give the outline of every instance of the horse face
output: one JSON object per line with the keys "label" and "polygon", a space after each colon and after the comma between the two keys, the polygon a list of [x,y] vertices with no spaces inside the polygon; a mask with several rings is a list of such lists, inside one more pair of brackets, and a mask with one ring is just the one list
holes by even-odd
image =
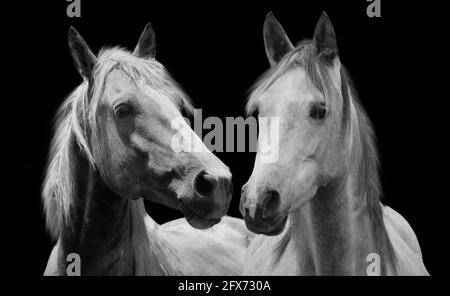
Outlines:
{"label": "horse face", "polygon": [[180,112],[181,102],[169,97],[167,93],[155,90],[144,85],[139,88],[135,86],[128,76],[119,70],[115,70],[108,76],[107,89],[109,104],[104,115],[108,124],[107,135],[111,135],[108,140],[111,161],[104,166],[113,173],[108,176],[109,185],[122,196],[132,198],[143,197],[170,207],[181,209],[190,223],[197,228],[208,227],[219,221],[226,212],[231,196],[231,175],[227,167],[216,157],[203,146],[202,152],[185,152],[195,149],[185,149],[181,151],[175,147],[173,139],[180,136],[179,129],[174,129],[175,123],[184,125],[182,136],[187,138],[185,143],[191,143],[193,138],[197,138],[197,142],[201,141],[183,119]]}
{"label": "horse face", "polygon": [[[329,111],[323,92],[319,91],[308,75],[304,67],[299,64],[294,67],[288,67],[257,99],[257,106],[260,117],[278,117],[280,125],[279,133],[279,157],[274,163],[262,163],[258,150],[252,175],[242,189],[240,210],[246,221],[247,226],[251,231],[268,235],[276,235],[283,231],[289,213],[301,207],[315,195],[318,188],[326,183],[337,174],[340,164],[339,160],[341,151],[338,147],[339,133],[339,115]],[[325,68],[331,81],[339,81],[339,62],[336,56]],[[271,48],[267,51],[270,63],[277,62],[276,58],[284,55],[276,52],[277,48]],[[269,21],[274,25],[280,25],[269,14]],[[268,31],[284,33],[283,29],[272,29]],[[261,128],[259,137],[267,137],[261,133],[267,132]],[[283,36],[275,38],[278,42]],[[280,44],[291,44],[287,41]]]}
{"label": "horse face", "polygon": [[[181,92],[165,71],[162,65],[153,59],[155,50],[153,29],[148,25],[142,34],[133,55],[124,53],[120,56],[109,57],[101,56],[98,62],[79,35],[73,29],[69,36],[73,55],[80,72],[88,81],[94,80],[93,97],[90,102],[91,106],[95,105],[94,122],[90,121],[90,146],[96,167],[106,185],[117,194],[124,198],[136,199],[140,197],[181,210],[190,224],[197,228],[207,228],[220,221],[221,217],[225,215],[231,198],[231,175],[228,168],[204,146],[200,149],[181,149],[172,143],[175,136],[180,137],[180,123],[183,131],[181,135],[185,139],[184,143],[192,143],[194,138],[201,142],[180,114],[183,103]],[[107,71],[103,79],[95,80],[101,71]],[[115,65],[108,70],[103,70],[108,63]],[[148,74],[147,70],[155,75]]]}

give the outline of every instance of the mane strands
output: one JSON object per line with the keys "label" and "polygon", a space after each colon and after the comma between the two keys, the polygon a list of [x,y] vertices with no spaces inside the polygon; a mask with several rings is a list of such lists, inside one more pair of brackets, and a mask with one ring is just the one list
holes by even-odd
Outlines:
{"label": "mane strands", "polygon": [[334,88],[326,66],[321,63],[316,53],[316,48],[314,42],[311,40],[304,40],[299,42],[295,49],[285,55],[282,59],[276,66],[272,67],[265,73],[261,76],[250,90],[250,95],[246,107],[247,114],[250,114],[257,109],[262,93],[266,91],[278,78],[290,70],[299,67],[303,67],[305,71],[308,83],[310,83],[319,91],[323,94],[327,108],[332,112],[336,112],[342,103],[336,100],[333,96],[336,91]]}

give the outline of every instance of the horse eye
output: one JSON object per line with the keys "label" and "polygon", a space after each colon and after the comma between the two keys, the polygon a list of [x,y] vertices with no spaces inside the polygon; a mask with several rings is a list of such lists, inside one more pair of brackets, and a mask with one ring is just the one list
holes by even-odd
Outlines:
{"label": "horse eye", "polygon": [[314,119],[317,120],[323,120],[325,117],[327,112],[325,103],[321,102],[319,103],[317,103],[313,104],[309,112],[309,116]]}
{"label": "horse eye", "polygon": [[114,111],[117,117],[122,119],[125,118],[131,114],[131,108],[128,104],[124,103],[123,104],[119,104],[118,106],[114,108]]}

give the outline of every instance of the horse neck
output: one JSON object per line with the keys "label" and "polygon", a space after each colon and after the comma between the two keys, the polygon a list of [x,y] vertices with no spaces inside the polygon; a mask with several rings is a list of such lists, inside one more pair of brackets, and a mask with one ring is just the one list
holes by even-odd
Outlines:
{"label": "horse neck", "polygon": [[132,243],[134,262],[134,275],[176,275],[180,274],[175,263],[177,261],[172,248],[165,242],[161,232],[158,229],[158,224],[146,213],[143,201],[142,199],[129,201],[129,204],[131,213],[132,235]]}
{"label": "horse neck", "polygon": [[[293,215],[290,232],[295,238],[299,251],[300,267],[304,273],[317,274],[338,274],[342,275],[355,274],[365,275],[369,264],[367,256],[372,253],[379,254],[384,262],[381,266],[381,272],[385,273],[386,267],[392,256],[389,249],[390,243],[382,219],[382,214],[378,199],[371,200],[372,196],[366,197],[373,188],[368,179],[360,179],[368,175],[368,167],[362,165],[363,158],[368,156],[358,150],[350,153],[350,164],[346,167],[348,171],[331,181],[327,186],[319,188],[316,194],[309,203],[301,208]],[[361,141],[367,140],[366,135],[355,132],[351,141],[356,148],[367,144]]]}
{"label": "horse neck", "polygon": [[129,264],[132,254],[130,247],[130,218],[128,202],[115,194],[107,188],[102,180],[81,152],[73,134],[72,133],[68,149],[68,159],[70,166],[73,187],[72,187],[70,208],[61,219],[60,236],[59,240],[61,245],[59,260],[60,273],[64,274],[67,267],[66,259],[68,254],[75,253],[80,256],[80,265],[82,274],[126,274],[132,272],[132,264]]}
{"label": "horse neck", "polygon": [[62,217],[60,239],[62,254],[60,258],[60,267],[65,268],[66,264],[65,257],[70,253],[76,253],[80,256],[82,273],[87,275],[92,274],[107,274],[132,273],[132,267],[129,263],[132,255],[130,247],[130,223],[129,206],[126,200],[119,197],[107,188],[98,174],[82,154],[73,135],[69,148],[69,159],[73,185],[71,205],[66,217]]}
{"label": "horse neck", "polygon": [[349,191],[350,179],[346,181],[340,180],[333,181],[325,187],[319,189],[311,201],[296,212],[292,219],[290,234],[294,237],[300,252],[298,252],[301,273],[323,275],[339,275],[364,274],[367,266],[366,258],[369,253],[377,253],[373,236],[372,224],[364,206],[360,200]]}
{"label": "horse neck", "polygon": [[87,275],[92,274],[108,274],[121,275],[138,274],[142,275],[173,274],[163,244],[159,238],[156,222],[148,216],[142,199],[132,200],[122,198],[114,193],[106,186],[96,170],[91,165],[80,150],[73,135],[69,150],[69,159],[71,166],[74,187],[72,194],[73,200],[68,212],[69,217],[63,217],[59,239],[61,247],[59,259],[60,274],[64,274],[67,267],[66,259],[68,254],[73,253],[80,255],[82,273]]}

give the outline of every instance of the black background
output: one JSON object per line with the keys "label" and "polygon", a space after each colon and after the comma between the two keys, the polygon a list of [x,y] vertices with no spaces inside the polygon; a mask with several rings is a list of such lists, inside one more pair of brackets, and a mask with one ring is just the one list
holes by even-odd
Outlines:
{"label": "black background", "polygon": [[[16,187],[14,202],[23,211],[14,216],[21,235],[21,241],[14,246],[16,253],[26,254],[27,268],[25,274],[42,275],[53,244],[46,233],[40,197],[40,192],[51,134],[52,119],[59,104],[82,80],[74,67],[67,45],[67,32],[71,25],[77,29],[95,53],[103,46],[120,45],[132,51],[147,21],[151,21],[157,37],[157,60],[163,64],[188,93],[197,108],[203,108],[203,118],[208,116],[231,117],[243,116],[247,91],[255,81],[269,66],[265,54],[262,36],[262,26],[267,12],[272,10],[294,44],[305,37],[311,38],[322,9],[328,13],[336,31],[341,61],[348,69],[353,78],[363,104],[375,126],[382,165],[383,201],[404,216],[415,231],[422,249],[425,264],[431,274],[441,274],[446,256],[438,250],[441,243],[437,209],[444,196],[439,190],[434,169],[437,141],[433,141],[434,112],[438,95],[433,93],[434,80],[428,68],[436,58],[432,39],[428,41],[425,15],[440,8],[401,4],[397,6],[382,0],[382,18],[369,18],[366,14],[367,2],[363,0],[347,1],[277,1],[271,4],[237,2],[198,4],[183,4],[170,1],[81,1],[81,18],[69,18],[66,14],[67,1],[43,1],[28,3],[5,12],[14,16],[9,24],[14,30],[11,44],[6,50],[20,53],[22,61],[26,62],[26,84],[15,90],[24,100],[16,100],[16,110],[21,110],[21,120],[14,123],[21,142],[18,178],[22,182]],[[251,174],[255,153],[217,153],[218,157],[232,169],[235,194],[228,214],[239,217],[238,205],[241,188]],[[181,213],[156,204],[146,203],[149,214],[159,223],[182,217]]]}

